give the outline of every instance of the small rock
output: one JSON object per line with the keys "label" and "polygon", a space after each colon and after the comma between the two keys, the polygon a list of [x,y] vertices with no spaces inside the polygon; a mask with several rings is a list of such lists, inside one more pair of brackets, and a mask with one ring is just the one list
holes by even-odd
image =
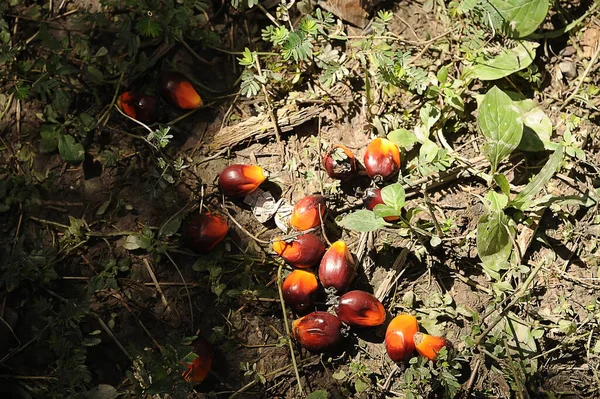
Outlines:
{"label": "small rock", "polygon": [[559,52],[560,56],[565,57],[569,57],[575,54],[576,53],[576,49],[572,46],[568,46]]}
{"label": "small rock", "polygon": [[563,61],[558,64],[560,70],[566,78],[572,79],[576,77],[577,75],[577,69],[574,62],[568,61]]}

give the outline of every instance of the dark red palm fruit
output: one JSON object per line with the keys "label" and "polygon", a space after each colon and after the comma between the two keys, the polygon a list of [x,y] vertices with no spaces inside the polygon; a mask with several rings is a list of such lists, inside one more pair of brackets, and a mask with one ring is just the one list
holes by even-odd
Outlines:
{"label": "dark red palm fruit", "polygon": [[163,72],[160,77],[159,82],[160,93],[164,100],[173,106],[186,110],[195,109],[203,105],[203,101],[189,80],[182,74],[178,72]]}
{"label": "dark red palm fruit", "polygon": [[134,119],[146,124],[154,124],[158,118],[158,99],[154,96],[141,95],[134,92],[123,92],[117,100],[117,106],[127,115]]}
{"label": "dark red palm fruit", "polygon": [[198,253],[207,253],[215,247],[220,242],[224,239],[228,231],[228,226],[226,221],[222,216],[205,213],[198,216],[187,225],[185,232],[185,239],[189,248]]}
{"label": "dark red palm fruit", "polygon": [[406,361],[411,357],[415,350],[415,343],[413,339],[414,335],[418,333],[419,327],[416,317],[408,314],[400,314],[393,319],[388,326],[386,331],[385,340],[386,349],[389,356],[394,362]]}
{"label": "dark red palm fruit", "polygon": [[386,316],[386,312],[381,302],[376,297],[369,293],[359,290],[355,290],[346,293],[340,297],[336,312],[341,321],[351,326],[364,327],[372,327],[381,325],[385,320]]}
{"label": "dark red palm fruit", "polygon": [[368,176],[376,181],[382,181],[392,176],[400,170],[400,153],[398,147],[392,142],[384,138],[376,138],[368,144],[364,157],[364,165]]}
{"label": "dark red palm fruit", "polygon": [[254,191],[266,180],[267,176],[263,168],[255,165],[233,164],[224,169],[219,176],[218,183],[222,192],[229,197],[238,197],[248,195]]}
{"label": "dark red palm fruit", "polygon": [[182,373],[183,377],[188,381],[190,381],[195,384],[201,383],[207,376],[211,368],[213,360],[213,348],[209,341],[199,336],[192,344],[194,352],[197,356],[192,363],[187,365],[188,369]]}
{"label": "dark red palm fruit", "polygon": [[[373,211],[376,205],[382,204],[385,205],[382,197],[380,188],[370,188],[365,191],[365,196],[363,199],[363,203],[365,207],[369,210]],[[399,216],[389,216],[384,218],[385,221],[392,222],[399,220]]]}
{"label": "dark red palm fruit", "polygon": [[316,311],[294,321],[292,328],[294,338],[304,347],[310,351],[315,352],[325,352],[335,349],[342,339],[341,330],[342,324],[338,317],[326,312]]}
{"label": "dark red palm fruit", "polygon": [[320,264],[318,273],[320,282],[324,288],[328,288],[333,287],[339,293],[345,292],[349,287],[356,275],[356,265],[352,255],[344,241],[339,240],[331,245],[323,257]]}
{"label": "dark red palm fruit", "polygon": [[436,359],[440,350],[444,347],[451,348],[451,343],[443,337],[429,335],[424,333],[416,333],[413,337],[415,347],[419,355],[423,356],[427,358],[432,361]]}
{"label": "dark red palm fruit", "polygon": [[319,195],[309,195],[299,200],[294,207],[290,221],[290,225],[294,228],[300,231],[304,231],[320,225],[323,216],[325,212],[325,198]]}
{"label": "dark red palm fruit", "polygon": [[338,179],[344,181],[350,179],[356,172],[356,161],[354,155],[350,149],[345,146],[340,144],[341,145],[335,145],[332,149],[327,152],[323,158],[323,164],[326,171],[329,176],[334,179]]}
{"label": "dark red palm fruit", "polygon": [[321,239],[312,233],[306,233],[295,238],[290,243],[282,240],[275,241],[273,244],[273,248],[276,253],[283,258],[286,262],[295,267],[304,269],[312,267],[318,264],[326,250],[325,245]]}
{"label": "dark red palm fruit", "polygon": [[285,303],[289,305],[296,313],[302,313],[314,306],[319,287],[317,279],[314,273],[306,270],[297,269],[294,270],[287,276],[282,285],[282,292]]}

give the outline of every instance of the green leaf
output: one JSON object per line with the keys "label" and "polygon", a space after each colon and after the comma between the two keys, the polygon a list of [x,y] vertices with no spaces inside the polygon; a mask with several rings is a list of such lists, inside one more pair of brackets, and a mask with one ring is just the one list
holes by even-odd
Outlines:
{"label": "green leaf", "polygon": [[484,81],[495,80],[505,77],[513,73],[526,68],[532,63],[535,57],[535,50],[540,44],[528,41],[518,41],[516,47],[509,49],[503,48],[500,53],[493,58],[489,59],[481,60],[476,61],[473,65],[466,67],[463,72],[462,79],[467,80],[476,78]]}
{"label": "green leaf", "polygon": [[506,196],[510,195],[510,185],[505,175],[503,174],[498,174],[494,175],[494,180],[498,185],[502,191]]}
{"label": "green leaf", "polygon": [[548,161],[541,170],[510,203],[510,206],[520,210],[527,210],[531,204],[533,199],[549,181],[556,171],[562,159],[563,153],[563,147],[561,144],[549,159]]}
{"label": "green leaf", "polygon": [[147,15],[139,19],[135,27],[137,32],[144,36],[154,38],[158,37],[162,31],[161,25],[149,16]]}
{"label": "green leaf", "polygon": [[524,125],[523,135],[518,147],[518,149],[525,151],[535,152],[552,149],[553,144],[551,140],[552,130],[552,123],[550,119],[538,105],[533,100],[524,98],[520,93],[508,92],[507,94],[511,97],[514,105],[518,108],[521,113]]}
{"label": "green leaf", "polygon": [[148,248],[151,244],[151,241],[149,237],[144,236],[140,234],[132,234],[127,237],[125,242],[123,245],[124,248],[129,250],[144,249]]}
{"label": "green leaf", "polygon": [[404,189],[400,183],[395,183],[385,187],[381,189],[381,195],[383,200],[385,204],[399,212],[405,204],[405,193]]}
{"label": "green leaf", "polygon": [[386,226],[390,226],[390,224],[384,221],[382,217],[377,217],[372,211],[366,210],[359,210],[337,219],[337,223],[342,227],[351,230],[362,232],[366,232],[375,231]]}
{"label": "green leaf", "polygon": [[67,162],[79,162],[83,161],[85,153],[83,146],[79,143],[76,143],[74,137],[70,135],[61,135],[58,141],[58,146],[59,152],[63,160]]}
{"label": "green leaf", "polygon": [[367,390],[368,389],[368,385],[361,379],[359,379],[355,381],[354,385],[357,393],[359,394]]}
{"label": "green leaf", "polygon": [[388,135],[387,138],[399,147],[409,151],[418,140],[413,132],[403,128],[391,131]]}
{"label": "green leaf", "polygon": [[328,392],[324,390],[318,390],[309,394],[306,398],[307,399],[329,399],[330,396]]}
{"label": "green leaf", "polygon": [[508,268],[508,260],[512,251],[512,242],[509,234],[508,219],[504,212],[493,211],[481,217],[478,223],[477,230],[477,246],[478,254],[483,264],[484,270],[493,278],[498,280],[500,276],[498,272]]}
{"label": "green leaf", "polygon": [[541,23],[545,20],[549,6],[549,0],[488,0],[489,6],[485,8],[489,13],[493,26],[496,30],[501,31],[508,36],[515,38],[519,38],[524,37],[534,32]]}
{"label": "green leaf", "polygon": [[100,84],[104,81],[104,77],[102,72],[96,68],[91,66],[87,67],[87,72],[92,83],[96,84]]}
{"label": "green leaf", "polygon": [[383,218],[391,216],[399,216],[400,214],[400,210],[398,210],[390,206],[382,204],[377,204],[373,209],[373,211],[376,217],[381,217]]}
{"label": "green leaf", "polygon": [[58,147],[59,133],[56,129],[56,125],[42,125],[40,132],[41,137],[40,144],[40,152],[43,154],[47,154],[52,153],[56,151]]}
{"label": "green leaf", "polygon": [[484,154],[492,165],[492,174],[496,171],[500,162],[509,155],[517,147],[521,140],[523,131],[523,124],[522,119],[518,110],[514,105],[510,97],[495,86],[485,94],[479,108],[479,114],[477,118],[478,125],[482,133],[488,140],[483,149]]}
{"label": "green leaf", "polygon": [[488,210],[500,212],[504,210],[507,205],[509,200],[507,195],[493,191],[489,191],[484,198],[488,201]]}
{"label": "green leaf", "polygon": [[183,214],[179,213],[168,219],[162,226],[159,231],[159,236],[163,236],[170,237],[178,231],[181,224]]}

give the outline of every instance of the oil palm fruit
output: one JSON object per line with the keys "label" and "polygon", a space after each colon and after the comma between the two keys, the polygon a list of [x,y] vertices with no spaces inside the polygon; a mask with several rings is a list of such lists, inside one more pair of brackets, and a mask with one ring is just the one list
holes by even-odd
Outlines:
{"label": "oil palm fruit", "polygon": [[364,291],[355,290],[346,293],[340,297],[338,306],[336,308],[336,313],[341,321],[351,326],[367,327],[380,326],[385,320],[386,316],[386,312],[381,302],[373,295]]}
{"label": "oil palm fruit", "polygon": [[393,319],[388,326],[385,337],[385,343],[387,352],[390,358],[395,362],[406,361],[411,357],[415,350],[415,342],[413,338],[418,332],[419,329],[416,317],[408,314],[400,314]]}
{"label": "oil palm fruit", "polygon": [[124,92],[117,98],[117,106],[127,115],[145,124],[151,124],[155,123],[158,117],[158,99],[154,96],[143,95],[133,92]]}
{"label": "oil palm fruit", "polygon": [[345,146],[340,144],[341,145],[335,145],[331,150],[327,152],[323,158],[323,165],[328,175],[332,178],[344,181],[350,179],[356,172],[356,161],[354,155],[350,149]]}
{"label": "oil palm fruit", "polygon": [[325,252],[326,248],[322,240],[312,233],[307,233],[294,238],[292,241],[288,242],[281,240],[275,241],[273,244],[273,248],[276,253],[283,258],[286,262],[295,267],[304,269],[312,267],[319,263]]}
{"label": "oil palm fruit", "polygon": [[387,139],[383,138],[376,138],[368,144],[364,157],[364,163],[367,174],[369,177],[377,182],[380,182],[385,180],[397,173],[400,168],[400,153],[398,147],[394,143]]}
{"label": "oil palm fruit", "polygon": [[340,240],[333,243],[322,258],[318,271],[319,279],[324,288],[328,288],[333,287],[339,293],[345,292],[348,288],[356,275],[356,265],[352,255],[344,241]]}
{"label": "oil palm fruit", "polygon": [[315,352],[325,352],[334,349],[341,342],[342,338],[341,330],[342,324],[338,317],[329,313],[320,311],[315,311],[293,322],[292,330],[294,338],[304,347],[310,351]]}
{"label": "oil palm fruit", "polygon": [[195,384],[202,382],[208,374],[211,368],[213,360],[213,348],[209,341],[199,336],[192,344],[192,345],[197,356],[192,362],[193,363],[187,365],[188,369],[182,373],[183,377],[188,381],[190,381]]}
{"label": "oil palm fruit", "polygon": [[[382,204],[385,205],[385,203],[382,197],[380,188],[370,188],[365,191],[365,196],[363,199],[363,203],[367,209],[373,211],[376,205]],[[399,216],[389,216],[384,218],[385,221],[391,222],[399,220]]]}
{"label": "oil palm fruit", "polygon": [[304,231],[320,225],[323,216],[325,212],[325,198],[319,195],[310,195],[305,197],[304,197],[297,202],[293,209],[290,221],[290,225],[300,231]]}
{"label": "oil palm fruit", "polygon": [[208,213],[203,213],[198,216],[187,225],[185,232],[185,239],[189,248],[198,253],[207,253],[215,247],[220,242],[224,239],[228,231],[228,226],[226,220],[221,216]]}
{"label": "oil palm fruit", "polygon": [[295,312],[302,313],[314,306],[319,287],[317,279],[313,272],[299,269],[294,270],[287,276],[282,285],[282,292],[285,303],[294,309]]}
{"label": "oil palm fruit", "polygon": [[416,333],[413,337],[415,347],[419,355],[423,356],[427,358],[432,361],[436,359],[439,352],[443,347],[450,347],[451,345],[449,341],[442,337],[429,335],[424,333]]}
{"label": "oil palm fruit", "polygon": [[267,175],[264,169],[259,166],[253,165],[237,164],[233,164],[224,169],[219,176],[218,183],[222,192],[229,197],[238,197],[248,195],[257,189],[266,179]]}
{"label": "oil palm fruit", "polygon": [[186,110],[195,109],[203,105],[203,101],[191,83],[182,73],[172,71],[174,72],[163,72],[160,77],[159,82],[159,86],[161,95],[166,102],[175,107]]}

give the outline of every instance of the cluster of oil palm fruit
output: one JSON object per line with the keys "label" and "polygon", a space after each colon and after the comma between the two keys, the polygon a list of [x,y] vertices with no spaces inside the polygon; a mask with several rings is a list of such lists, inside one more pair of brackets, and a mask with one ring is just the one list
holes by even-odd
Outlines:
{"label": "cluster of oil palm fruit", "polygon": [[[200,107],[203,103],[202,99],[192,84],[183,74],[173,71],[166,71],[161,73],[158,84],[161,97],[171,106],[184,110],[191,110]],[[128,116],[145,124],[152,124],[156,122],[160,114],[159,109],[160,99],[156,96],[143,94],[136,91],[128,91],[121,94],[117,101],[117,106]]]}

